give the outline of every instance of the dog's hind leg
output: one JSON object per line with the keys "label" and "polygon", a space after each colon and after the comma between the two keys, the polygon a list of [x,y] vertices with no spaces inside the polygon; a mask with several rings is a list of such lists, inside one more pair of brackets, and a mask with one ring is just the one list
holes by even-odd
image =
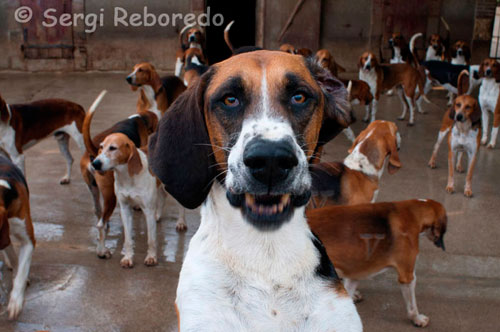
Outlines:
{"label": "dog's hind leg", "polygon": [[397,94],[401,102],[403,109],[402,113],[398,118],[398,120],[403,120],[405,119],[408,108],[408,105],[405,99],[403,87],[398,87],[396,88]]}
{"label": "dog's hind leg", "polygon": [[399,276],[399,280],[402,293],[406,306],[408,318],[412,321],[415,326],[419,327],[423,327],[427,326],[429,322],[429,318],[424,315],[419,313],[417,305],[415,293],[416,277],[414,273],[410,274],[406,273],[401,274],[398,270]]}
{"label": "dog's hind leg", "polygon": [[176,224],[176,231],[180,232],[181,231],[185,231],[187,230],[187,226],[185,220],[185,208],[181,205],[178,202],[178,209],[179,215]]}
{"label": "dog's hind leg", "polygon": [[73,162],[74,161],[69,149],[69,140],[70,136],[66,133],[62,132],[58,132],[54,135],[58,143],[59,148],[61,153],[65,159],[66,161],[66,173],[64,177],[60,179],[60,184],[70,184],[71,170]]}
{"label": "dog's hind leg", "polygon": [[26,221],[18,218],[10,218],[9,221],[11,225],[12,234],[19,240],[21,244],[19,252],[19,263],[16,270],[13,285],[9,300],[8,307],[9,319],[14,319],[19,315],[22,309],[24,301],[24,295],[29,273],[34,245],[33,240],[33,234],[28,234],[28,230],[26,228]]}
{"label": "dog's hind leg", "polygon": [[114,190],[114,177],[110,176],[100,176],[96,174],[96,181],[103,198],[103,212],[97,224],[97,227],[99,234],[97,249],[97,254],[99,258],[110,258],[111,254],[110,250],[106,247],[105,242],[109,227],[109,220],[116,206],[116,196]]}
{"label": "dog's hind leg", "polygon": [[16,268],[18,263],[17,258],[13,245],[10,245],[3,250],[2,250],[5,261],[6,264],[9,269],[12,270]]}

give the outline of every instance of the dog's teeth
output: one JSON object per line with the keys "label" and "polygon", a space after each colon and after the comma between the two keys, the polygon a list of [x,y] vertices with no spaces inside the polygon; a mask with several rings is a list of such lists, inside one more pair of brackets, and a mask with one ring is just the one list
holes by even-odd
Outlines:
{"label": "dog's teeth", "polygon": [[284,205],[284,206],[288,205],[288,204],[290,200],[290,194],[286,194],[282,196],[281,199],[281,203],[279,203]]}
{"label": "dog's teeth", "polygon": [[272,207],[272,214],[276,214],[278,210],[278,207],[275,203]]}
{"label": "dog's teeth", "polygon": [[280,213],[283,212],[284,208],[284,204],[282,203],[280,203],[277,208],[278,208],[278,212]]}
{"label": "dog's teeth", "polygon": [[258,213],[260,214],[264,214],[265,208],[263,205],[259,205],[258,209]]}
{"label": "dog's teeth", "polygon": [[251,207],[255,206],[255,200],[254,196],[249,194],[245,194],[246,202],[247,205]]}

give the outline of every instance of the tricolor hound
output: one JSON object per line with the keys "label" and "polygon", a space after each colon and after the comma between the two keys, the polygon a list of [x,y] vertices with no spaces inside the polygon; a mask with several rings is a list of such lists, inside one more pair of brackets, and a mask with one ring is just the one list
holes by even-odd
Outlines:
{"label": "tricolor hound", "polygon": [[205,55],[205,37],[203,31],[199,28],[192,25],[188,25],[183,28],[179,34],[179,41],[180,47],[176,53],[175,76],[180,77],[186,58],[190,55],[196,54],[198,57],[201,63],[206,64],[207,62]]}
{"label": "tricolor hound", "polygon": [[311,233],[304,216],[304,208],[310,199],[311,177],[308,169],[310,159],[317,147],[317,142],[327,142],[350,123],[350,115],[343,110],[346,94],[344,86],[327,71],[304,57],[277,51],[256,51],[237,55],[214,65],[176,101],[162,119],[157,133],[151,137],[149,148],[150,165],[170,193],[187,208],[195,208],[201,204],[201,225],[191,240],[180,274],[176,301],[181,331],[362,331],[362,325],[352,301],[342,287],[320,241]]}
{"label": "tricolor hound", "polygon": [[[404,109],[398,120],[404,120],[409,104],[410,112],[410,116],[408,124],[410,126],[414,125],[414,111],[416,107],[420,113],[423,113],[420,107],[420,103],[415,103],[423,91],[424,83],[422,78],[417,70],[410,65],[405,63],[391,64],[379,64],[375,56],[372,52],[364,52],[360,58],[358,63],[359,73],[359,79],[365,81],[370,86],[370,90],[375,99],[372,102],[370,122],[374,121],[377,111],[377,105],[382,93],[392,88],[396,88]],[[366,111],[365,120],[369,117],[370,110],[367,106]]]}
{"label": "tricolor hound", "polygon": [[406,306],[408,318],[418,327],[425,327],[429,322],[429,318],[418,311],[415,293],[416,278],[415,271],[415,265],[419,250],[419,236],[422,232],[439,248],[445,249],[443,237],[446,231],[447,221],[446,211],[440,203],[432,200],[410,200],[406,201],[366,204],[351,206],[329,206],[318,209],[307,210],[307,218],[312,231],[321,238],[328,254],[339,273],[343,278],[345,288],[355,301],[362,300],[361,294],[356,290],[360,280],[364,280],[382,272],[388,268],[394,268],[398,274],[398,279]]}
{"label": "tricolor hound", "polygon": [[[3,249],[6,265],[15,271],[15,275],[7,309],[9,315],[9,319],[15,319],[20,313],[23,307],[25,290],[28,278],[33,250],[35,246],[35,242],[34,231],[30,213],[29,194],[28,188],[24,177],[20,169],[14,165],[6,152],[0,149],[0,251]],[[11,243],[11,239],[17,239],[20,243],[20,250],[17,258],[13,247]]]}
{"label": "tricolor hound", "polygon": [[397,127],[393,122],[377,120],[370,124],[358,136],[349,150],[349,155],[341,162],[325,162],[311,165],[313,194],[312,207],[316,208],[326,205],[350,205],[375,202],[378,194],[380,179],[386,164],[389,174],[394,174],[401,166],[398,151],[401,142],[401,138]]}
{"label": "tricolor hound", "polygon": [[71,169],[73,161],[69,148],[69,138],[71,137],[78,145],[82,152],[85,150],[81,133],[83,120],[85,115],[84,109],[78,104],[62,99],[49,99],[36,101],[26,104],[7,104],[0,95],[0,147],[4,149],[9,154],[13,161],[21,170],[25,175],[25,161],[24,150],[28,149],[47,137],[53,134],[58,142],[59,148],[66,161],[67,166],[65,175],[60,181],[61,185],[70,183]]}

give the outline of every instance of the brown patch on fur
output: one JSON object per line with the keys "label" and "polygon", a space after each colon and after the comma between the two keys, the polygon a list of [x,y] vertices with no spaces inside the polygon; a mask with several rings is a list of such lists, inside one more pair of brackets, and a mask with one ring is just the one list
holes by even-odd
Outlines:
{"label": "brown patch on fur", "polygon": [[293,45],[289,44],[282,44],[279,49],[280,51],[292,54],[297,54],[297,51]]}

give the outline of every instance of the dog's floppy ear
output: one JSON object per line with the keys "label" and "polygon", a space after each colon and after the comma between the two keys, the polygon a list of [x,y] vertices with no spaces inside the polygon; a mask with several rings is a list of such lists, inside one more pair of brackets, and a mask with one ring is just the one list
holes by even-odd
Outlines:
{"label": "dog's floppy ear", "polygon": [[455,105],[456,101],[454,100],[453,99],[453,103],[452,105],[448,111],[449,118],[454,121],[455,119]]}
{"label": "dog's floppy ear", "polygon": [[482,113],[479,104],[477,100],[474,100],[474,109],[470,116],[471,123],[472,123],[473,125],[478,123],[481,121]]}
{"label": "dog's floppy ear", "polygon": [[141,160],[139,153],[136,147],[132,144],[130,147],[132,151],[129,157],[127,165],[128,165],[128,172],[130,177],[131,177],[137,174],[141,171],[143,166]]}
{"label": "dog's floppy ear", "polygon": [[389,174],[393,174],[401,168],[401,163],[399,157],[396,140],[394,139],[393,135],[386,135],[386,144],[388,145],[389,157],[388,164],[387,166]]}
{"label": "dog's floppy ear", "polygon": [[162,182],[169,193],[185,207],[193,209],[201,205],[206,198],[210,190],[210,186],[216,175],[215,161],[209,138],[203,111],[205,89],[213,73],[213,69],[210,69],[190,87],[178,97],[161,119],[158,130],[151,138],[149,144],[149,161],[153,172]]}
{"label": "dog's floppy ear", "polygon": [[313,60],[306,60],[309,69],[312,75],[322,90],[324,98],[324,117],[318,140],[318,147],[324,145],[340,133],[344,129],[354,122],[354,116],[347,100],[347,91],[343,83],[333,76],[328,69],[324,68],[315,61]]}
{"label": "dog's floppy ear", "polygon": [[469,89],[470,84],[470,80],[469,73],[468,71],[464,69],[459,75],[457,82],[457,92],[459,96],[467,93]]}

